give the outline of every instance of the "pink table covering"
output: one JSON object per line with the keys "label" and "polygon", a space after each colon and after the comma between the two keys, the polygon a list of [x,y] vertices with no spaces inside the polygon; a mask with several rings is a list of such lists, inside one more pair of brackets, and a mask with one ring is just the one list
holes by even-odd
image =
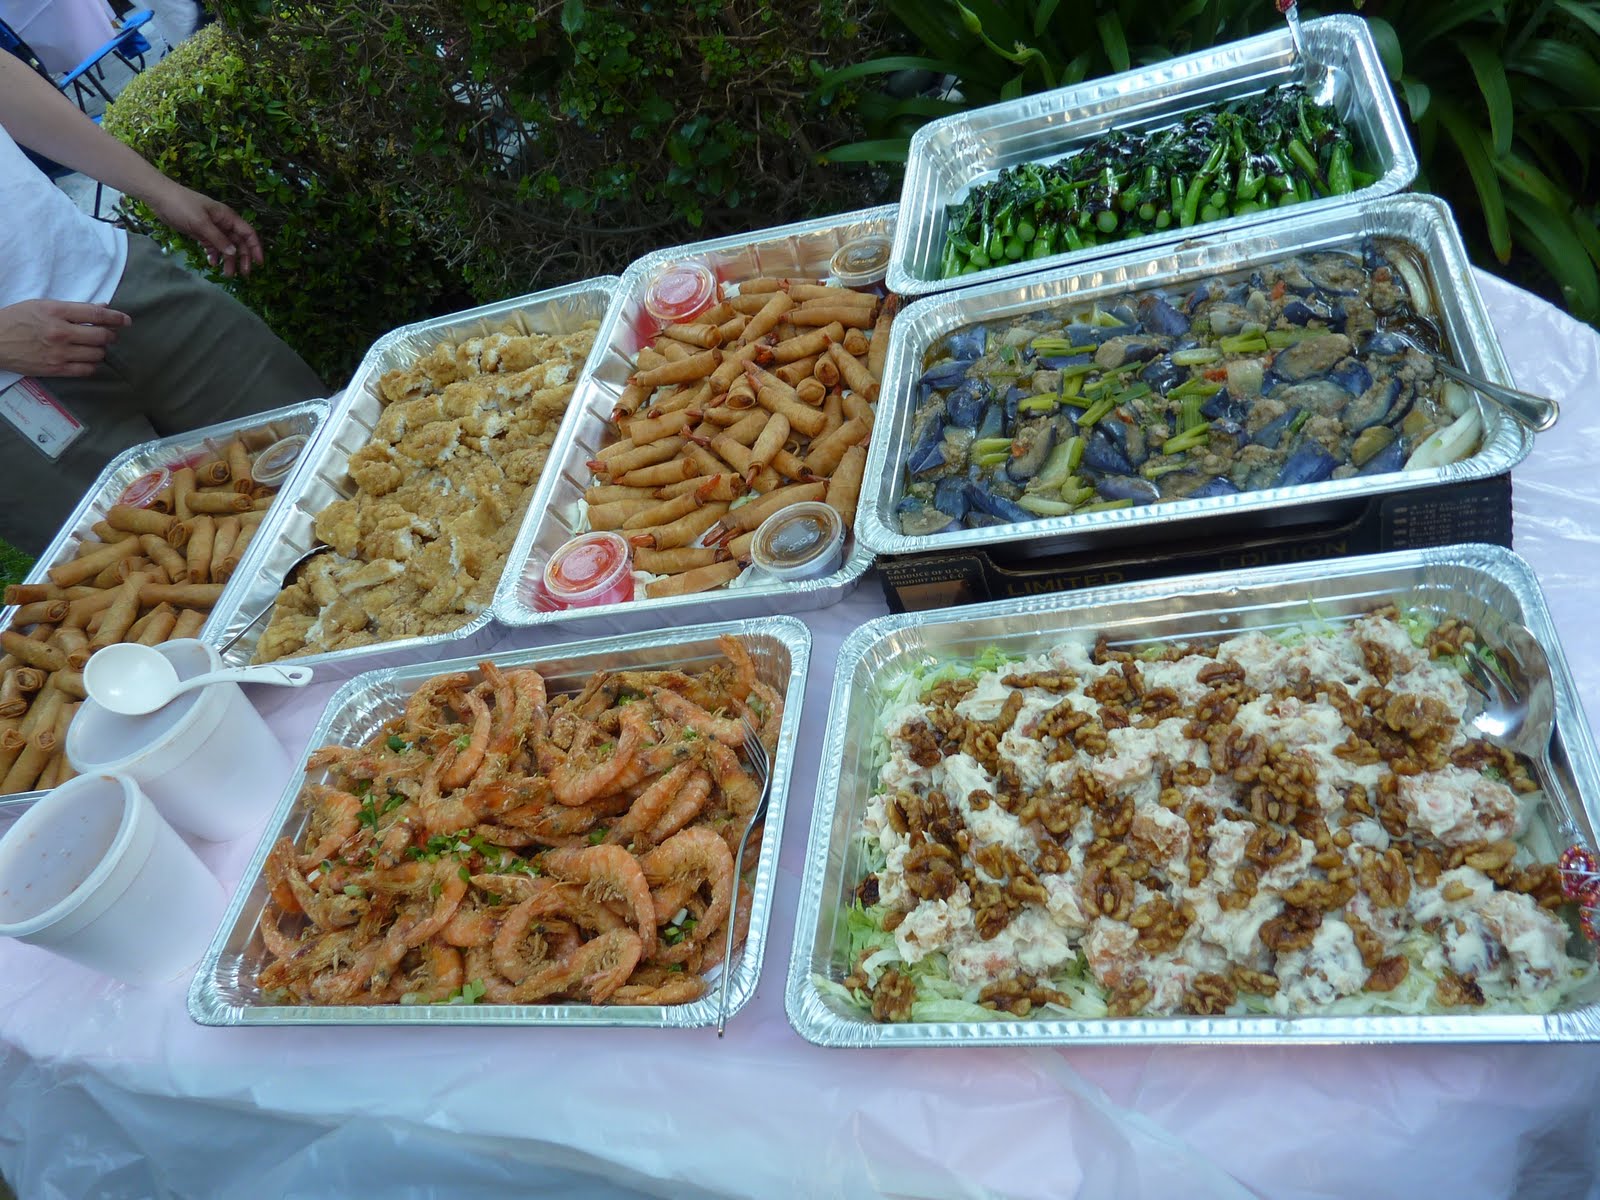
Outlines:
{"label": "pink table covering", "polygon": [[[0,1170],[23,1197],[663,1195],[1018,1197],[1450,1197],[1594,1195],[1600,1139],[1600,1050],[1592,1046],[1482,1045],[1416,1047],[1001,1049],[853,1052],[812,1048],[787,1026],[782,997],[817,765],[803,751],[797,758],[766,965],[758,993],[719,1043],[713,1031],[363,1028],[208,1029],[188,1021],[184,983],[130,990],[21,944],[0,946]],[[1516,546],[1539,571],[1576,680],[1586,693],[1600,683],[1599,556],[1600,337],[1529,295],[1484,276],[1480,281],[1519,383],[1563,400],[1563,420],[1515,474]],[[836,648],[851,629],[887,610],[873,578],[839,606],[805,616],[816,637],[800,744],[820,745]],[[313,685],[306,694],[255,694],[287,747],[297,753],[334,685]],[[251,837],[204,853],[231,887],[254,847]],[[564,639],[520,631],[502,639],[504,649]]]}

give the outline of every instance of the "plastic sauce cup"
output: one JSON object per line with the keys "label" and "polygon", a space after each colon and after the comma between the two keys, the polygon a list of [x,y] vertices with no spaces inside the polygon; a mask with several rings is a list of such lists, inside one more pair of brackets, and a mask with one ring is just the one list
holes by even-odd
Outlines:
{"label": "plastic sauce cup", "polygon": [[263,450],[256,458],[251,467],[251,477],[255,483],[265,486],[277,486],[287,476],[297,460],[307,441],[307,435],[295,434],[282,439]]}
{"label": "plastic sauce cup", "polygon": [[550,599],[560,608],[585,607],[627,602],[634,598],[631,545],[620,535],[613,532],[591,532],[571,539],[555,551],[543,570],[543,586]]}
{"label": "plastic sauce cup", "polygon": [[[274,735],[236,683],[217,683],[183,694],[153,713],[131,716],[112,713],[91,699],[84,701],[68,730],[65,752],[79,772],[123,773],[139,783],[165,819],[179,830],[212,841],[230,840],[260,827],[278,799],[291,765]],[[179,639],[154,647],[172,663],[181,680],[222,667],[217,651],[195,639]]]}
{"label": "plastic sauce cup", "polygon": [[157,468],[133,481],[117,499],[116,504],[139,508],[145,508],[170,482],[170,471],[165,468]]}
{"label": "plastic sauce cup", "polygon": [[873,234],[854,239],[841,246],[834,254],[830,262],[830,276],[842,286],[854,288],[870,288],[880,283],[886,276],[892,249],[890,237]]}
{"label": "plastic sauce cup", "polygon": [[200,958],[220,920],[226,897],[219,883],[159,813],[133,780],[120,775],[82,775],[53,790],[20,816],[0,840],[0,935],[26,942],[129,983],[158,983],[178,977]]}
{"label": "plastic sauce cup", "polygon": [[649,283],[644,299],[644,307],[651,316],[664,325],[688,322],[715,303],[718,289],[716,277],[710,269],[698,262],[682,262],[666,268]]}
{"label": "plastic sauce cup", "polygon": [[842,560],[845,537],[844,523],[836,510],[821,502],[810,501],[789,505],[772,514],[757,529],[751,543],[751,555],[754,565],[769,576],[786,581],[821,578],[837,570]]}

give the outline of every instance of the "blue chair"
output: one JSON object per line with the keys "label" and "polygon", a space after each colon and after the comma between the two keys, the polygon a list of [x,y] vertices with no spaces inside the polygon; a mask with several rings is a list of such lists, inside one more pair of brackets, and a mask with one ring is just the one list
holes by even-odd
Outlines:
{"label": "blue chair", "polygon": [[55,83],[65,93],[70,86],[80,109],[84,109],[87,96],[96,93],[108,104],[113,98],[103,85],[103,59],[113,56],[132,72],[143,71],[145,64],[144,56],[152,50],[151,45],[139,30],[153,19],[154,13],[146,8],[130,13],[125,19],[120,30]]}

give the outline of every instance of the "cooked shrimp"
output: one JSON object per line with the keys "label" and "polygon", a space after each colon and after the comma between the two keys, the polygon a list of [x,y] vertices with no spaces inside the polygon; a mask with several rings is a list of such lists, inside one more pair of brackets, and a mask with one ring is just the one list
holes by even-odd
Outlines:
{"label": "cooked shrimp", "polygon": [[732,814],[746,818],[759,803],[761,788],[732,750],[719,743],[711,742],[704,746],[705,759],[717,786],[721,791]]}
{"label": "cooked shrimp", "polygon": [[623,984],[641,959],[642,940],[631,931],[620,930],[604,934],[585,943],[568,958],[538,974],[513,990],[519,1002],[531,1002],[562,991],[570,992],[596,1003],[604,1002]]}
{"label": "cooked shrimp", "polygon": [[534,922],[551,911],[554,893],[526,899],[517,904],[507,913],[491,943],[491,957],[496,970],[515,985],[524,982],[536,970],[545,966],[552,956],[542,930]]}
{"label": "cooked shrimp", "polygon": [[[733,882],[733,859],[721,837],[709,829],[695,828],[681,831],[645,855],[640,861],[646,880],[655,888],[674,881],[692,880],[710,887],[711,898],[692,935],[675,945],[662,947],[656,956],[667,962],[680,962],[688,958],[696,944],[715,932],[726,920],[731,902]],[[670,913],[658,913],[658,920],[666,919]]]}
{"label": "cooked shrimp", "polygon": [[598,845],[580,850],[554,850],[544,857],[544,867],[555,877],[581,886],[587,895],[602,902],[615,899],[623,903],[631,914],[638,930],[645,958],[654,953],[656,939],[656,916],[647,881],[638,860],[619,846]]}
{"label": "cooked shrimp", "polygon": [[708,985],[702,977],[685,972],[676,976],[672,981],[653,986],[649,985],[626,984],[616,990],[610,998],[612,1003],[637,1006],[675,1005],[689,1003],[699,999],[707,992]]}
{"label": "cooked shrimp", "polygon": [[711,792],[711,777],[705,770],[697,767],[692,773],[688,782],[676,795],[651,828],[635,837],[635,843],[650,846],[658,845],[687,826],[704,809]]}
{"label": "cooked shrimp", "polygon": [[584,804],[615,789],[617,779],[628,767],[641,745],[648,737],[648,727],[643,712],[636,712],[631,705],[623,716],[622,731],[614,744],[602,748],[602,757],[587,767],[576,761],[580,756],[575,753],[550,778],[555,799],[562,804],[572,806]]}
{"label": "cooked shrimp", "polygon": [[657,687],[650,690],[650,698],[664,715],[682,723],[702,735],[728,746],[738,747],[744,744],[744,730],[741,722],[712,714],[681,695],[666,689]]}
{"label": "cooked shrimp", "polygon": [[407,702],[404,717],[404,728],[419,733],[450,723],[435,720],[435,710],[443,703],[448,702],[447,694],[459,692],[470,684],[470,677],[463,671],[435,677],[423,683]]}
{"label": "cooked shrimp", "polygon": [[344,844],[356,836],[360,829],[361,802],[359,798],[345,791],[321,785],[310,785],[305,792],[316,805],[307,831],[308,835],[317,838],[308,851],[297,858],[302,870],[310,871],[324,861],[336,857]]}
{"label": "cooked shrimp", "polygon": [[547,795],[549,790],[544,781],[528,780],[514,783],[503,781],[485,785],[459,795],[438,798],[423,815],[429,835],[437,835],[474,826],[479,823],[496,819],[507,812],[527,804],[540,795]]}
{"label": "cooked shrimp", "polygon": [[400,985],[402,993],[415,996],[421,1002],[437,1002],[445,999],[462,987],[465,979],[463,957],[459,949],[435,938],[421,947],[422,961],[415,969],[406,975]]}
{"label": "cooked shrimp", "polygon": [[[701,939],[696,950],[685,963],[685,970],[696,975],[702,975],[722,962],[726,949],[726,930],[719,936]],[[734,921],[734,950],[736,955],[747,940],[753,904],[753,893],[750,885],[740,880],[737,910]]]}
{"label": "cooked shrimp", "polygon": [[489,745],[492,715],[486,703],[479,694],[473,692],[466,695],[465,703],[472,716],[470,731],[456,740],[455,747],[457,752],[450,766],[439,776],[439,787],[442,792],[448,792],[465,786],[472,779],[482,764]]}
{"label": "cooked shrimp", "polygon": [[635,799],[625,815],[612,825],[605,837],[605,842],[626,845],[638,835],[652,828],[660,819],[668,807],[688,782],[697,769],[693,762],[683,762],[658,779]]}
{"label": "cooked shrimp", "polygon": [[734,668],[732,676],[733,684],[730,690],[734,699],[741,701],[747,700],[751,692],[762,686],[754,663],[744,643],[728,634],[719,635],[718,642],[722,651]]}
{"label": "cooked shrimp", "polygon": [[450,919],[439,935],[448,945],[464,948],[489,944],[498,930],[505,911],[503,907],[483,908],[462,906]]}
{"label": "cooked shrimp", "polygon": [[313,888],[299,868],[292,841],[282,837],[269,853],[266,866],[274,889],[280,883],[285,884],[292,892],[298,907],[318,928],[328,930],[354,925],[361,914],[361,900],[340,893],[332,896],[323,895]]}

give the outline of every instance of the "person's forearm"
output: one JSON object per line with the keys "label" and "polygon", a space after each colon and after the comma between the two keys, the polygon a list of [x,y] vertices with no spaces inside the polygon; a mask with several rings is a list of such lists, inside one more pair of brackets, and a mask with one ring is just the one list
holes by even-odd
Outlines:
{"label": "person's forearm", "polygon": [[172,184],[134,151],[102,130],[53,86],[12,55],[0,52],[0,122],[14,140],[26,148],[144,201]]}

